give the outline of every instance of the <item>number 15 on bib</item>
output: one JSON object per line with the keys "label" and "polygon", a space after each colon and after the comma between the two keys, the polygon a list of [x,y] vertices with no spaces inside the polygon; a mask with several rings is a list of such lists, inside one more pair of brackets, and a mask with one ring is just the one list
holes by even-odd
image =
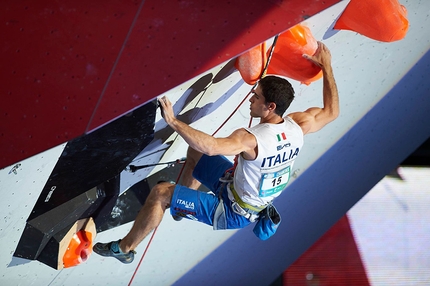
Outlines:
{"label": "number 15 on bib", "polygon": [[284,190],[289,181],[290,177],[290,166],[288,166],[288,167],[282,170],[276,172],[270,173],[263,173],[260,186],[259,195],[261,197],[265,197],[270,196]]}

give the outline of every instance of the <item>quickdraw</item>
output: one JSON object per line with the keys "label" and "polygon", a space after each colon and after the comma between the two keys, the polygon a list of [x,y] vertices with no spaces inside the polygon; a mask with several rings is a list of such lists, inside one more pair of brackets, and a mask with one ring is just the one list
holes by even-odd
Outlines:
{"label": "quickdraw", "polygon": [[186,158],[184,157],[185,158],[178,159],[174,161],[166,162],[162,163],[158,163],[143,165],[138,166],[132,165],[127,166],[125,170],[133,173],[140,169],[142,169],[156,166],[163,165],[167,165],[166,167],[168,168],[176,166],[174,165],[177,164],[183,164],[186,162]]}

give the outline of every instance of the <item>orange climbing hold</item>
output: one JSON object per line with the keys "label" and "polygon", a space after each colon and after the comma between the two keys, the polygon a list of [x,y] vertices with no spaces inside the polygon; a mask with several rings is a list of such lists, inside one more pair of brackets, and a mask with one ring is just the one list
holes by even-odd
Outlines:
{"label": "orange climbing hold", "polygon": [[405,7],[398,2],[398,0],[351,0],[350,2],[335,24],[333,29],[342,30],[350,30],[375,40],[385,42],[391,42],[400,40],[404,38],[409,28],[409,22],[407,18],[407,11]]}
{"label": "orange climbing hold", "polygon": [[235,67],[240,73],[244,81],[249,84],[253,85],[259,80],[262,75],[265,66],[267,61],[266,50],[266,45],[267,44],[263,43],[249,50],[238,57],[235,62]]}
{"label": "orange climbing hold", "polygon": [[92,251],[92,232],[81,230],[76,233],[73,236],[65,253],[63,257],[63,262],[64,268],[75,266],[82,263],[86,261],[90,255]]}
{"label": "orange climbing hold", "polygon": [[318,45],[309,28],[300,24],[291,28],[287,31],[279,35],[271,60],[268,67],[267,74],[272,74],[284,76],[301,82],[308,85],[312,82],[317,80],[322,77],[322,73],[321,68],[303,57],[303,54],[313,55],[317,49]]}

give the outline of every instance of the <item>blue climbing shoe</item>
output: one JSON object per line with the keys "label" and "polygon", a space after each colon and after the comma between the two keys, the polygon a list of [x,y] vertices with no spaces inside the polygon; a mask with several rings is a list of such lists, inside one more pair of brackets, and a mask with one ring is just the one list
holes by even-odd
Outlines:
{"label": "blue climbing shoe", "polygon": [[113,241],[108,243],[96,243],[93,247],[93,251],[98,254],[102,256],[109,257],[114,257],[123,263],[127,264],[131,263],[134,259],[134,254],[136,254],[135,250],[130,251],[127,253],[123,253],[119,247],[120,240],[117,241]]}

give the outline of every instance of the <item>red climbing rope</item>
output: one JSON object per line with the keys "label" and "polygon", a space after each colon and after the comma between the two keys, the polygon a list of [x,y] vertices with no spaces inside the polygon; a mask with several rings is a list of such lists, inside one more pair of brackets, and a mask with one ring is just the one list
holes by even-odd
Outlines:
{"label": "red climbing rope", "polygon": [[131,285],[138,270],[145,256],[154,237],[157,230],[157,228],[155,228],[148,243],[142,256],[134,272],[128,285],[130,286]]}

